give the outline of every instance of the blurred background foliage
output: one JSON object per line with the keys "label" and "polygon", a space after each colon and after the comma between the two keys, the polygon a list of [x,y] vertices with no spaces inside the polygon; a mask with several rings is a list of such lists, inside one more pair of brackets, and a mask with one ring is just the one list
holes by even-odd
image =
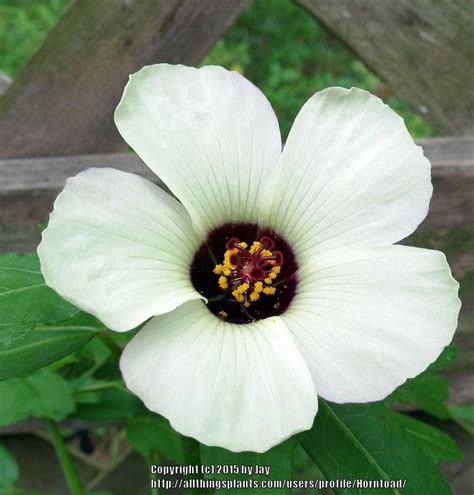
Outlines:
{"label": "blurred background foliage", "polygon": [[[412,135],[416,137],[431,137],[434,130],[418,115],[411,111],[407,104],[399,99],[342,43],[303,9],[289,0],[257,0],[243,14],[234,25],[206,57],[202,64],[218,64],[240,72],[262,89],[273,105],[279,118],[284,139],[299,109],[312,94],[329,86],[358,87],[368,90],[384,99],[390,106],[402,115]],[[0,0],[0,70],[14,78],[27,60],[39,46],[49,31],[56,23],[71,0]]]}

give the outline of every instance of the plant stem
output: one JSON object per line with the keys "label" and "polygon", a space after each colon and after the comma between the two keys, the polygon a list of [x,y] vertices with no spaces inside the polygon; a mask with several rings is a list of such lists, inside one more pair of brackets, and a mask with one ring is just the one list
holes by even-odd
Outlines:
{"label": "plant stem", "polygon": [[66,479],[70,488],[71,495],[83,495],[83,489],[75,467],[69,454],[58,426],[58,422],[48,419],[48,427],[57,456],[60,462]]}
{"label": "plant stem", "polygon": [[200,460],[200,447],[199,442],[189,437],[184,437],[183,441],[185,461],[187,465],[199,465],[201,461]]}
{"label": "plant stem", "polygon": [[106,362],[109,357],[110,356],[106,356],[96,362],[92,367],[88,369],[83,373],[75,380],[76,384],[80,384],[81,383],[91,376]]}
{"label": "plant stem", "polygon": [[[199,442],[189,437],[184,437],[183,442],[184,452],[184,456],[185,464],[191,466],[201,466],[200,450],[200,446]],[[190,495],[204,495],[209,493],[209,490],[194,488],[190,488],[185,491]],[[194,474],[184,477],[190,479],[203,478],[203,474]]]}
{"label": "plant stem", "polygon": [[114,380],[116,381],[112,381],[104,383],[100,383],[82,387],[75,390],[75,393],[87,393],[110,388],[115,388],[126,389],[122,380]]}
{"label": "plant stem", "polygon": [[[155,450],[152,450],[149,457],[150,468],[151,470],[151,465],[159,465],[162,461],[162,459],[160,453],[154,449]],[[157,486],[156,488],[151,488],[150,494],[153,495],[158,495],[160,494],[160,490]],[[156,474],[152,474],[151,472],[150,476],[151,480],[149,481],[157,481],[158,475]]]}
{"label": "plant stem", "polygon": [[104,328],[100,331],[99,336],[102,341],[109,349],[115,357],[120,357],[122,352],[122,350],[120,346],[112,339],[108,333],[108,330]]}

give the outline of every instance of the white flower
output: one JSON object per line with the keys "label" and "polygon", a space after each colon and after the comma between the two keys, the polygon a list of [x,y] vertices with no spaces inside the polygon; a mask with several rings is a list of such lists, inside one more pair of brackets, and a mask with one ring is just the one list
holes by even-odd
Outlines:
{"label": "white flower", "polygon": [[144,68],[131,77],[114,117],[120,133],[141,158],[167,184],[180,202],[143,178],[113,169],[90,169],[69,180],[58,198],[38,251],[46,282],[66,299],[101,319],[113,331],[127,331],[148,320],[124,351],[120,365],[127,387],[142,399],[148,408],[167,417],[175,429],[208,445],[261,452],[311,426],[317,410],[317,394],[336,403],[381,400],[407,379],[421,373],[453,338],[460,304],[455,283],[442,252],[391,245],[412,233],[426,215],[432,191],[429,162],[407,132],[403,120],[377,98],[359,89],[328,88],[309,99],[297,117],[282,153],[277,119],[265,96],[241,75],[212,66],[199,69],[161,64]]}

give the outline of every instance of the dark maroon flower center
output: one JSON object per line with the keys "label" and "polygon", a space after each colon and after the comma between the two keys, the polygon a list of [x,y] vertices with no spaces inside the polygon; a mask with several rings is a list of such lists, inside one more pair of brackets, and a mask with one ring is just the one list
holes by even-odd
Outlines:
{"label": "dark maroon flower center", "polygon": [[229,322],[242,324],[281,314],[287,309],[296,292],[297,284],[297,264],[292,250],[286,240],[272,230],[249,223],[230,223],[221,226],[210,232],[206,240],[197,251],[192,262],[190,272],[192,282],[197,291],[208,300],[207,308],[222,319]]}

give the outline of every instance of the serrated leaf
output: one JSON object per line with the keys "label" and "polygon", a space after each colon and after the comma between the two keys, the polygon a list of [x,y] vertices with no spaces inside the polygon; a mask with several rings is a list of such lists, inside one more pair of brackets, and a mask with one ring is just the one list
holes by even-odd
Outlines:
{"label": "serrated leaf", "polygon": [[17,422],[31,416],[49,418],[59,421],[75,411],[75,406],[71,386],[66,380],[59,375],[49,370],[41,370],[31,375],[23,378],[16,377],[0,382],[0,396],[3,404],[0,410],[0,426]]}
{"label": "serrated leaf", "polygon": [[[250,476],[241,472],[224,474],[220,473],[209,474],[208,478],[219,480],[255,481],[282,480],[291,480],[293,475],[293,462],[296,446],[298,441],[296,437],[293,437],[264,453],[244,452],[236,453],[220,448],[201,445],[201,458],[202,464],[217,466],[237,466],[240,471],[240,466],[248,466],[253,468],[253,472]],[[234,494],[243,493],[257,495],[263,493],[260,487],[250,488],[244,489],[224,489],[225,493]],[[256,473],[256,466],[262,467],[269,466],[270,470],[268,475]],[[283,488],[270,490],[274,494],[287,494],[292,493],[290,489]]]}
{"label": "serrated leaf", "polygon": [[161,453],[165,458],[180,464],[186,464],[183,441],[183,437],[172,428],[168,420],[158,415],[137,418],[130,421],[127,428],[127,439],[130,445],[138,452],[142,455],[148,458],[155,451]]}
{"label": "serrated leaf", "polygon": [[[397,422],[396,414],[381,403],[361,404],[333,404],[320,399],[319,410],[312,429],[302,435],[301,440],[303,447],[327,479],[372,480],[381,480],[394,483],[398,480],[406,480],[405,486],[370,490],[373,495],[385,494],[410,495],[442,495],[451,493],[447,483],[432,460],[414,440]],[[334,488],[335,494],[367,494],[366,488],[356,487],[354,488]]]}
{"label": "serrated leaf", "polygon": [[18,476],[18,469],[17,464],[15,459],[12,455],[4,446],[0,444],[0,490],[4,490],[12,487],[17,480]]}
{"label": "serrated leaf", "polygon": [[397,424],[404,428],[406,433],[412,436],[414,441],[424,450],[427,455],[431,457],[434,463],[437,463],[444,460],[456,460],[462,458],[462,452],[459,448],[454,440],[448,435],[442,431],[432,426],[417,420],[405,414],[394,413],[394,419],[396,418]]}
{"label": "serrated leaf", "polygon": [[21,255],[10,253],[0,255],[0,342],[6,347],[10,347],[17,341],[25,337],[33,328],[39,324],[53,323],[65,320],[78,313],[79,309],[64,300],[50,288],[46,286],[40,268],[39,259],[35,253]]}
{"label": "serrated leaf", "polygon": [[98,333],[101,326],[100,322],[92,316],[81,312],[68,320],[48,325],[40,325],[8,347],[0,343],[0,380],[28,373],[60,359],[82,347],[94,336]]}

